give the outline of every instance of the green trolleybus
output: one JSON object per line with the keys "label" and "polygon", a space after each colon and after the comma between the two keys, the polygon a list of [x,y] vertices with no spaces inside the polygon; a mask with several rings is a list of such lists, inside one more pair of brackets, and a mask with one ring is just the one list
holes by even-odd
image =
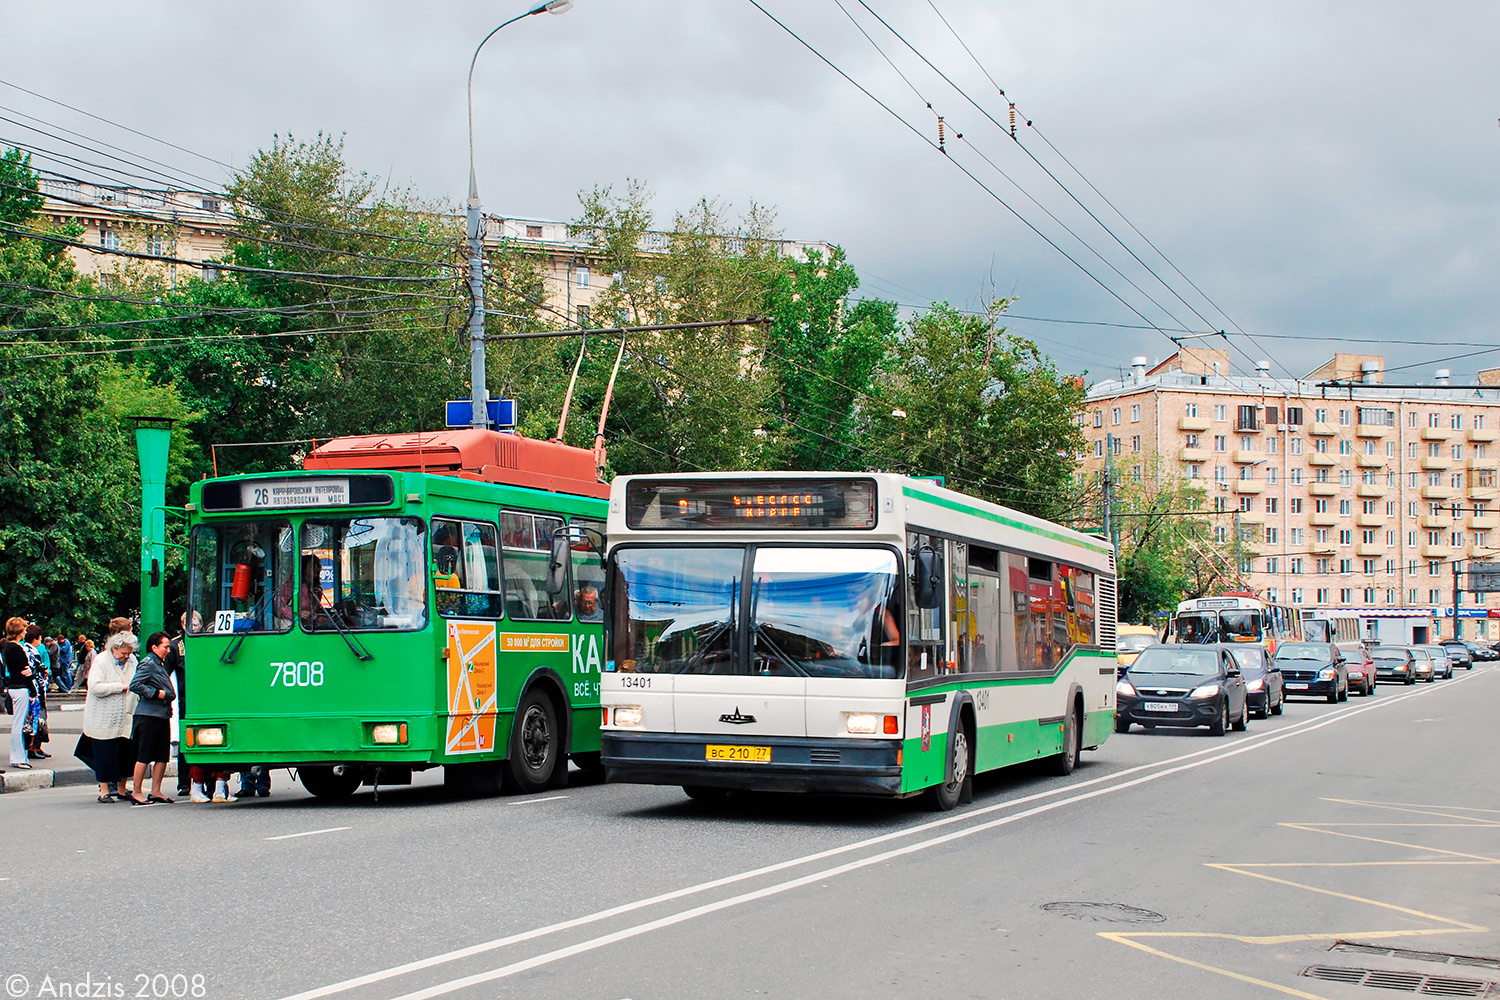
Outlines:
{"label": "green trolleybus", "polygon": [[189,505],[189,609],[181,738],[187,762],[225,771],[257,765],[294,768],[306,789],[319,797],[347,797],[362,785],[410,783],[412,772],[441,765],[446,783],[471,791],[534,791],[565,782],[570,756],[583,767],[599,767],[599,676],[603,658],[601,590],[607,486],[597,481],[591,451],[489,431],[468,429],[421,435],[382,435],[336,439],[308,453],[301,472],[214,478],[193,485]]}
{"label": "green trolleybus", "polygon": [[693,797],[712,797],[735,789],[859,793],[902,797],[925,793],[935,807],[947,810],[969,798],[974,773],[1045,757],[1063,774],[1073,771],[1080,751],[1102,745],[1114,726],[1116,604],[1112,550],[1101,539],[922,481],[893,474],[730,473],[617,478],[612,485],[608,523],[610,650],[602,680],[603,760],[608,780],[681,785]]}

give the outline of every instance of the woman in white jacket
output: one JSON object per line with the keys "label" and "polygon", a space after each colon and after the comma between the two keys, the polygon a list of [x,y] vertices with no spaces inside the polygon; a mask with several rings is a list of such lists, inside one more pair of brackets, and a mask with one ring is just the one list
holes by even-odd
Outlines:
{"label": "woman in white jacket", "polygon": [[92,767],[100,786],[99,803],[131,800],[125,782],[132,772],[133,760],[129,739],[137,696],[128,690],[137,666],[135,651],[139,641],[128,630],[109,636],[104,650],[94,655],[88,673],[88,687],[83,716],[83,732],[94,744]]}

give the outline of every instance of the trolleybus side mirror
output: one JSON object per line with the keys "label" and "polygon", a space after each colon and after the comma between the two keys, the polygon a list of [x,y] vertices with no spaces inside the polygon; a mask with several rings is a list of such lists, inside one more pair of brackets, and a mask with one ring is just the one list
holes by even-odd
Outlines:
{"label": "trolleybus side mirror", "polygon": [[559,531],[554,534],[549,555],[545,587],[549,595],[561,594],[567,587],[567,570],[571,549],[567,532]]}
{"label": "trolleybus side mirror", "polygon": [[921,609],[934,609],[940,607],[941,591],[941,569],[936,551],[930,546],[922,545],[913,552],[913,588],[915,605]]}

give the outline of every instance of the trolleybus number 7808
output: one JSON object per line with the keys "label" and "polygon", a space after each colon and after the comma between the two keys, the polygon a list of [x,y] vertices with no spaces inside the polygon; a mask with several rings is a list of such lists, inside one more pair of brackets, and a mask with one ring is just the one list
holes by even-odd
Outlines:
{"label": "trolleybus number 7808", "polygon": [[272,661],[271,665],[274,671],[270,687],[275,687],[279,683],[285,687],[315,687],[322,686],[324,679],[324,661],[288,661],[278,662]]}

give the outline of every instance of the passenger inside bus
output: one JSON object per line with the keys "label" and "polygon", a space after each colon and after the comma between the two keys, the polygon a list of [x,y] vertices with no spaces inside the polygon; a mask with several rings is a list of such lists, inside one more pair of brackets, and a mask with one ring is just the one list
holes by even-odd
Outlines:
{"label": "passenger inside bus", "polygon": [[322,561],[316,553],[303,553],[301,569],[301,584],[299,589],[298,608],[299,620],[304,628],[311,628],[317,625],[326,625],[328,621],[328,608],[323,601],[322,570]]}
{"label": "passenger inside bus", "polygon": [[602,622],[602,610],[600,606],[598,588],[592,583],[584,583],[579,589],[575,597],[575,604],[578,621],[594,623]]}

